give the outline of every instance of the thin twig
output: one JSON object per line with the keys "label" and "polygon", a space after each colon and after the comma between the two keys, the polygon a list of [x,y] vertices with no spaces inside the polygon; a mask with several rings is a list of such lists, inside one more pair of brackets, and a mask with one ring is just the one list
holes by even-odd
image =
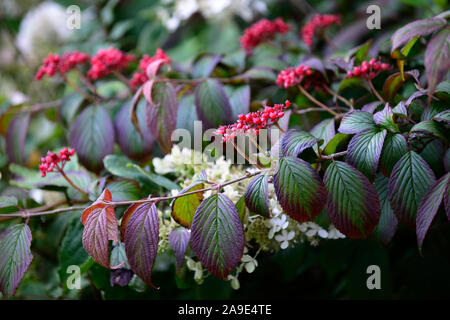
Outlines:
{"label": "thin twig", "polygon": [[90,195],[87,193],[79,187],[73,183],[71,179],[67,176],[62,168],[57,165],[57,168],[58,170],[67,182],[74,188],[82,194],[88,197]]}
{"label": "thin twig", "polygon": [[332,90],[328,86],[324,85],[326,86],[323,86],[326,91],[348,106],[351,108],[353,108],[353,106],[351,102],[345,98],[338,94]]}
{"label": "thin twig", "polygon": [[298,87],[302,94],[303,94],[309,99],[317,105],[330,113],[334,115],[337,115],[338,113],[334,111],[324,104],[316,99],[311,95],[300,85],[298,85]]}
{"label": "thin twig", "polygon": [[343,151],[341,152],[336,153],[329,155],[321,155],[321,156],[317,161],[333,160],[334,158],[346,155],[347,153],[347,151]]}
{"label": "thin twig", "polygon": [[62,104],[62,100],[60,99],[61,100],[57,100],[45,103],[41,103],[35,104],[30,107],[23,107],[14,109],[10,109],[4,112],[4,114],[10,114],[31,113],[36,113],[45,110],[57,107]]}
{"label": "thin twig", "polygon": [[385,103],[385,101],[381,95],[380,95],[373,85],[372,81],[369,79],[367,79],[367,82],[370,88],[375,95],[381,102]]}

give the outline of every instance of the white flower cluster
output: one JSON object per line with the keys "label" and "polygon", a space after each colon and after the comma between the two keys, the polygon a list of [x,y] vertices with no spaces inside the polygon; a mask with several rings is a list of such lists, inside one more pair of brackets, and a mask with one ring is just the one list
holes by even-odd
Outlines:
{"label": "white flower cluster", "polygon": [[[269,183],[269,200],[270,218],[266,218],[259,215],[249,214],[248,209],[243,225],[246,238],[246,245],[241,262],[233,273],[228,278],[233,289],[239,289],[240,285],[238,275],[244,270],[251,274],[258,265],[256,258],[260,251],[276,251],[285,249],[299,242],[308,243],[313,246],[317,246],[321,240],[326,239],[330,240],[344,238],[346,237],[331,224],[325,229],[315,222],[299,223],[284,213],[276,198],[273,185]],[[162,158],[153,158],[153,164],[156,172],[160,174],[173,173],[183,181],[182,186],[188,186],[195,175],[204,169],[209,182],[222,183],[244,176],[245,172],[243,166],[232,165],[231,160],[227,161],[222,156],[214,162],[208,161],[206,156],[187,148],[181,149],[177,146],[174,146],[171,153]],[[250,179],[245,179],[236,183],[228,185],[223,188],[224,194],[236,204],[245,193]],[[188,269],[194,272],[194,278],[197,283],[201,284],[208,273],[206,271],[195,257],[186,256]],[[177,226],[171,218],[170,222],[160,224],[162,237],[159,244],[167,242],[169,231]],[[199,164],[193,164],[193,158],[204,160]],[[211,195],[213,191],[208,191],[203,194],[205,198]],[[257,252],[253,257],[249,253],[250,249]],[[178,190],[172,190],[172,195],[178,194]],[[170,217],[170,212],[166,212],[165,216]],[[246,171],[253,172],[253,168]]]}
{"label": "white flower cluster", "polygon": [[178,28],[181,23],[189,18],[194,14],[198,12],[202,14],[203,17],[209,20],[227,19],[236,14],[246,21],[252,20],[257,13],[265,13],[267,9],[266,1],[262,0],[162,0],[162,6],[157,9],[157,16],[163,23],[168,30],[172,31]]}

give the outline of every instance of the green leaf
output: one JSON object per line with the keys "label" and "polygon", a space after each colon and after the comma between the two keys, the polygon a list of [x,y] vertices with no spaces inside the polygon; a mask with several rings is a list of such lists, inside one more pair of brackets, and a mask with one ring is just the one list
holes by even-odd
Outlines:
{"label": "green leaf", "polygon": [[81,222],[79,213],[66,213],[69,214],[74,214],[73,218],[69,226],[66,231],[65,235],[61,242],[58,256],[59,260],[59,269],[58,271],[61,283],[66,287],[67,278],[72,274],[67,273],[69,266],[74,265],[80,267],[81,272],[85,272],[92,264],[88,254],[83,247],[82,242],[83,226]]}
{"label": "green leaf", "polygon": [[244,231],[236,208],[233,202],[224,195],[216,193],[205,199],[197,209],[193,221],[191,233],[191,247],[201,262],[203,266],[213,274],[225,280],[230,272],[238,265],[241,260],[244,249]]}
{"label": "green leaf", "polygon": [[4,296],[10,296],[14,295],[19,284],[30,264],[33,258],[33,256],[30,249],[32,237],[30,229],[27,224],[19,224],[13,226],[7,230],[0,241],[0,290]]}
{"label": "green leaf", "polygon": [[345,78],[341,81],[339,85],[338,92],[340,92],[348,88],[354,88],[356,87],[365,89],[368,91],[370,91],[370,87],[368,86],[367,82],[362,79],[359,77],[352,77],[350,78]]}
{"label": "green leaf", "polygon": [[209,77],[218,63],[219,63],[221,59],[221,55],[215,55],[208,53],[204,53],[206,54],[201,54],[198,58],[194,63],[191,74],[194,79],[203,78]]}
{"label": "green leaf", "polygon": [[403,135],[399,134],[387,133],[384,143],[383,148],[380,159],[380,168],[385,176],[389,177],[394,166],[403,155],[408,151],[408,147],[406,139]]}
{"label": "green leaf", "polygon": [[446,110],[434,116],[433,119],[434,120],[438,122],[443,122],[447,124],[450,124],[450,111],[448,110]]}
{"label": "green leaf", "polygon": [[338,133],[330,140],[324,149],[322,153],[325,155],[330,155],[335,153],[338,151],[343,149],[346,145],[350,139],[351,135],[350,134]]}
{"label": "green leaf", "polygon": [[385,177],[381,174],[378,174],[375,179],[374,183],[374,187],[377,193],[380,204],[381,212],[380,218],[378,223],[373,232],[373,233],[379,240],[382,244],[386,246],[390,242],[396,231],[397,227],[398,221],[393,211],[389,202],[388,191],[388,187],[389,179]]}
{"label": "green leaf", "polygon": [[377,127],[373,119],[373,115],[370,113],[362,111],[354,111],[346,114],[341,121],[340,127],[339,127],[338,131],[342,133],[351,134],[358,133],[367,129],[371,129]]}
{"label": "green leaf", "polygon": [[326,210],[329,215],[330,219],[337,229],[349,238],[365,238],[372,232],[379,220],[380,214],[380,204],[375,189],[365,176],[349,164],[339,161],[335,161],[330,164],[325,173],[324,180],[328,195],[327,197]]}
{"label": "green leaf", "polygon": [[119,177],[136,180],[144,184],[158,185],[167,189],[167,190],[180,189],[180,187],[176,184],[170,180],[164,177],[147,171],[143,169],[137,165],[133,163],[125,157],[120,155],[110,155],[104,158],[104,164],[106,169],[113,174]]}
{"label": "green leaf", "polygon": [[448,130],[441,124],[433,120],[426,120],[428,121],[423,121],[418,123],[411,128],[410,132],[413,133],[420,133],[425,135],[437,137],[442,139],[445,141],[449,141],[449,139]]}
{"label": "green leaf", "polygon": [[225,86],[224,88],[229,100],[232,110],[233,115],[232,118],[237,120],[239,114],[245,114],[249,112],[250,108],[250,85],[240,85],[238,86]]}
{"label": "green leaf", "polygon": [[223,85],[216,80],[211,79],[207,79],[197,86],[195,93],[195,100],[196,108],[199,119],[203,121],[204,129],[215,128],[223,124],[229,123],[232,119],[233,115],[233,111],[228,98],[223,87]]}
{"label": "green leaf", "polygon": [[76,92],[74,92],[64,97],[58,111],[59,116],[62,121],[67,125],[71,125],[78,111],[82,106],[85,98],[81,95]]}
{"label": "green leaf", "polygon": [[107,184],[106,188],[111,192],[113,201],[140,200],[140,190],[139,186],[136,182],[132,180],[121,179]]}
{"label": "green leaf", "polygon": [[385,130],[380,131],[379,129],[370,129],[354,136],[350,142],[348,147],[347,158],[347,162],[359,170],[370,180],[372,180],[378,167],[378,164],[386,135],[387,131]]}
{"label": "green leaf", "polygon": [[310,133],[317,138],[323,140],[323,145],[327,145],[332,138],[336,135],[335,127],[334,118],[329,118],[331,119],[326,119],[322,121],[315,126],[311,129]]}
{"label": "green leaf", "polygon": [[249,184],[248,188],[245,195],[245,203],[251,212],[258,214],[265,217],[270,217],[269,211],[268,190],[268,182],[269,176],[266,174],[258,174]]}
{"label": "green leaf", "polygon": [[291,157],[283,157],[279,159],[278,165],[273,177],[273,181],[278,201],[285,212],[292,218],[299,222],[311,221],[320,213],[325,204],[326,192],[324,185],[320,177],[310,164],[300,159]]}
{"label": "green leaf", "polygon": [[397,125],[394,120],[393,116],[394,116],[392,108],[387,104],[386,104],[385,108],[381,111],[378,112],[374,114],[374,120],[376,124],[392,132],[399,132],[399,129]]}
{"label": "green leaf", "polygon": [[[181,225],[187,228],[191,228],[192,222],[193,221],[195,212],[201,203],[203,199],[203,192],[199,192],[181,197],[175,199],[172,203],[172,218]],[[180,194],[187,193],[199,190],[205,188],[205,184],[201,181],[194,181],[193,183],[181,191],[180,190]]]}
{"label": "green leaf", "polygon": [[25,163],[26,160],[25,155],[25,149],[26,137],[29,124],[30,120],[30,113],[25,113],[23,114],[19,114],[14,116],[9,124],[6,134],[5,140],[6,144],[5,149],[9,162],[13,162],[21,164]]}
{"label": "green leaf", "polygon": [[18,202],[17,198],[12,196],[0,196],[0,208],[3,208],[13,206],[17,206]]}
{"label": "green leaf", "polygon": [[319,144],[320,140],[316,138],[312,135],[304,131],[293,129],[286,131],[281,140],[281,149],[284,156],[298,157],[308,162],[313,162],[317,157],[316,153],[314,152],[313,147]]}
{"label": "green leaf", "polygon": [[383,98],[387,101],[393,101],[398,91],[408,78],[414,78],[418,83],[417,79],[420,73],[416,70],[411,70],[403,73],[403,74],[399,72],[391,75],[387,78],[383,86],[382,90]]}
{"label": "green leaf", "polygon": [[450,68],[450,29],[447,25],[447,27],[441,30],[435,35],[431,39],[428,44],[425,53],[425,68],[427,76],[428,82],[428,92],[430,98],[433,93],[438,83],[442,81],[448,72]]}
{"label": "green leaf", "polygon": [[256,67],[248,70],[243,74],[242,73],[241,77],[251,79],[259,80],[276,81],[277,77],[275,73],[269,68],[265,67]]}
{"label": "green leaf", "polygon": [[239,215],[241,223],[244,223],[245,219],[246,211],[247,211],[245,203],[245,195],[244,195],[240,197],[240,198],[235,205]]}
{"label": "green leaf", "polygon": [[389,201],[399,221],[411,228],[415,228],[417,210],[422,199],[426,192],[435,181],[435,177],[433,172],[421,156],[413,151],[409,151],[397,162],[392,171],[389,181]]}

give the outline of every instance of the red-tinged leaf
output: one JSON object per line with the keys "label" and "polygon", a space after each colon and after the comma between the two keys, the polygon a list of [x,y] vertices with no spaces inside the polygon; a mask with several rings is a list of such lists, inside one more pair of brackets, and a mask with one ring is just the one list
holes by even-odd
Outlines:
{"label": "red-tinged leaf", "polygon": [[245,195],[245,203],[249,210],[254,213],[258,214],[265,217],[270,217],[269,211],[268,190],[268,180],[269,176],[266,174],[258,174],[249,184],[248,188]]}
{"label": "red-tinged leaf", "polygon": [[339,127],[338,131],[342,133],[351,134],[358,133],[367,129],[371,129],[376,126],[371,113],[362,111],[354,111],[346,114],[341,121],[340,127]]}
{"label": "red-tinged leaf", "polygon": [[[105,208],[107,204],[101,203],[104,201],[102,200],[108,201],[112,201],[112,197],[111,192],[107,189],[105,189],[96,201],[90,206],[84,210],[81,217],[83,225],[85,225],[85,223],[88,217],[91,213],[99,208]],[[108,206],[108,210],[114,214],[114,207],[110,206],[109,208]]]}
{"label": "red-tinged leaf", "polygon": [[29,227],[25,224],[19,224],[11,227],[4,233],[0,239],[0,290],[4,296],[8,297],[14,295],[18,286],[29,266],[33,258],[33,256],[30,249],[32,237]]}
{"label": "red-tinged leaf", "polygon": [[381,212],[380,218],[378,223],[373,232],[383,245],[387,245],[392,239],[397,229],[398,221],[393,211],[389,202],[388,191],[388,187],[389,179],[382,175],[383,174],[378,174],[375,179],[374,183],[374,187],[377,193],[379,199]]}
{"label": "red-tinged leaf", "polygon": [[326,198],[326,189],[320,177],[310,164],[300,159],[291,157],[283,157],[279,159],[278,167],[273,177],[273,181],[278,201],[285,212],[292,218],[299,222],[311,221],[316,216],[320,213],[325,204]]}
{"label": "red-tinged leaf", "polygon": [[154,203],[143,203],[134,208],[128,219],[124,229],[124,241],[125,249],[129,264],[132,270],[147,284],[155,288],[151,280],[151,276],[154,260],[157,254],[159,238],[159,221],[157,209]]}
{"label": "red-tinged leaf", "polygon": [[393,35],[391,39],[392,46],[391,51],[392,52],[403,44],[409,41],[417,36],[424,36],[429,34],[447,25],[446,19],[434,17],[428,19],[418,20],[408,24],[401,28],[396,31]]}
{"label": "red-tinged leaf", "polygon": [[207,79],[197,86],[195,93],[195,103],[198,116],[201,120],[205,129],[215,128],[223,124],[226,124],[232,121],[233,113],[229,100],[225,92],[222,84],[215,80]]}
{"label": "red-tinged leaf", "polygon": [[[203,192],[196,193],[177,198],[172,202],[172,218],[181,225],[187,228],[191,228],[191,227],[195,212],[203,199]],[[191,192],[203,189],[205,186],[203,181],[194,181],[191,185],[180,191],[180,194]]]}
{"label": "red-tinged leaf", "polygon": [[109,269],[110,267],[108,240],[118,241],[117,222],[115,215],[111,215],[111,212],[106,207],[102,208],[98,208],[89,213],[84,224],[83,237],[82,242],[85,249],[97,263]]}
{"label": "red-tinged leaf", "polygon": [[143,89],[141,86],[136,92],[133,97],[131,101],[130,119],[133,125],[141,137],[143,136],[140,124],[138,119],[137,110],[138,103],[141,101],[141,98],[143,94]]}
{"label": "red-tinged leaf", "polygon": [[436,87],[444,78],[448,72],[450,68],[450,27],[444,28],[435,35],[433,37],[428,44],[425,53],[425,67],[427,75],[428,83],[428,90],[429,102],[431,102],[431,95],[433,94]]}
{"label": "red-tinged leaf", "polygon": [[411,70],[403,73],[403,78],[401,73],[399,72],[391,75],[387,78],[383,86],[382,90],[383,98],[387,101],[393,101],[398,91],[408,78],[413,78],[418,83],[419,72],[416,70]]}
{"label": "red-tinged leaf", "polygon": [[185,258],[185,254],[189,244],[191,233],[190,231],[182,227],[179,227],[172,230],[169,235],[169,242],[171,247],[174,251],[176,260],[177,268],[177,273],[182,265]]}
{"label": "red-tinged leaf", "polygon": [[103,107],[99,106],[90,106],[83,111],[77,118],[70,130],[69,136],[70,146],[75,149],[81,164],[91,171],[98,172],[103,168],[103,159],[106,155],[114,153],[114,128],[109,115]]}
{"label": "red-tinged leaf", "polygon": [[156,59],[147,66],[146,72],[147,76],[149,79],[153,79],[156,76],[160,69],[163,64],[167,63],[167,59]]}
{"label": "red-tinged leaf", "polygon": [[397,162],[392,171],[389,183],[389,199],[391,206],[399,221],[409,227],[415,229],[417,210],[421,200],[427,191],[435,181],[435,177],[433,172],[423,158],[418,154],[413,151],[409,151]]}
{"label": "red-tinged leaf", "polygon": [[447,193],[450,186],[450,173],[448,173],[435,182],[427,192],[422,199],[418,208],[416,222],[416,230],[418,245],[420,250],[421,250],[424,239],[433,220],[441,204],[445,194]]}
{"label": "red-tinged leaf", "polygon": [[152,151],[155,139],[148,128],[145,121],[146,101],[141,99],[136,107],[136,120],[138,121],[141,132],[140,134],[130,119],[130,113],[132,110],[132,102],[129,101],[124,104],[116,115],[114,119],[115,134],[120,148],[129,158],[136,160],[140,160],[149,155]]}
{"label": "red-tinged leaf", "polygon": [[156,82],[152,79],[147,81],[142,85],[142,91],[145,98],[151,105],[154,105],[154,102],[152,96],[152,92],[153,84]]}
{"label": "red-tinged leaf", "polygon": [[288,130],[281,140],[281,148],[283,155],[287,156],[298,157],[303,159],[307,161],[311,160],[312,161],[317,157],[312,147],[322,141],[307,132],[294,129],[290,129],[292,130]]}
{"label": "red-tinged leaf", "polygon": [[194,218],[191,231],[191,245],[193,250],[201,262],[203,266],[213,274],[225,280],[230,272],[236,267],[242,258],[244,247],[244,234],[243,227],[236,208],[233,202],[223,194],[213,194],[202,202],[202,203],[197,209]]}
{"label": "red-tinged leaf", "polygon": [[347,158],[347,162],[363,173],[369,180],[373,180],[377,168],[387,131],[385,130],[380,131],[380,128],[374,128],[359,133],[352,138],[348,146]]}
{"label": "red-tinged leaf", "polygon": [[15,115],[9,124],[6,134],[6,153],[10,162],[18,163],[23,164],[25,161],[25,149],[26,135],[28,128],[30,117],[29,113]]}
{"label": "red-tinged leaf", "polygon": [[367,238],[379,221],[380,215],[380,203],[376,192],[373,186],[366,177],[353,167],[345,162],[335,161],[330,164],[325,173],[324,180],[326,188],[328,193],[326,206],[326,210],[329,215],[330,219],[337,229],[349,238]]}
{"label": "red-tinged leaf", "polygon": [[396,134],[388,133],[386,136],[381,154],[380,161],[380,169],[386,177],[389,177],[391,173],[393,168],[400,158],[408,151],[408,147],[406,139],[402,134]]}
{"label": "red-tinged leaf", "polygon": [[170,153],[172,146],[171,134],[176,127],[178,108],[176,97],[176,92],[171,83],[158,83],[153,86],[152,96],[155,104],[149,104],[147,107],[147,122],[149,129],[158,142],[162,150],[165,154]]}

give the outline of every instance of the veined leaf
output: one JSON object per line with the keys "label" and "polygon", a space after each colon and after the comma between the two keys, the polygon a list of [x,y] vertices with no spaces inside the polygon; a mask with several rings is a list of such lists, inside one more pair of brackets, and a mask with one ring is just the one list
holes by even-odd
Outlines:
{"label": "veined leaf", "polygon": [[354,136],[350,142],[348,147],[347,158],[347,162],[363,173],[369,180],[372,180],[378,167],[378,164],[386,135],[386,130],[373,129],[369,129]]}
{"label": "veined leaf", "polygon": [[423,158],[413,151],[409,151],[397,162],[392,171],[389,183],[389,200],[394,211],[399,221],[412,228],[415,228],[417,211],[422,198],[430,187],[435,181],[435,177],[433,172]]}
{"label": "veined leaf", "polygon": [[205,129],[217,127],[220,125],[228,123],[232,120],[233,112],[228,98],[222,85],[216,80],[209,79],[204,81],[199,85],[197,87],[195,93],[195,103],[198,116],[203,122]]}
{"label": "veined leaf", "polygon": [[334,118],[329,118],[331,119],[326,119],[322,121],[313,127],[310,132],[312,135],[319,139],[322,139],[324,145],[327,145],[332,138],[336,135],[335,127]]}
{"label": "veined leaf", "polygon": [[70,146],[75,149],[81,164],[91,171],[98,172],[103,168],[103,158],[107,155],[113,153],[114,143],[114,129],[108,113],[107,113],[103,107],[97,106],[90,106],[83,111],[77,118],[75,122],[72,126],[69,134]]}
{"label": "veined leaf", "polygon": [[346,114],[341,121],[340,127],[339,127],[338,131],[342,133],[351,134],[358,133],[367,129],[371,129],[375,127],[375,123],[373,119],[373,115],[370,113],[362,111],[354,111]]}
{"label": "veined leaf", "polygon": [[383,146],[380,159],[380,166],[381,170],[385,176],[389,177],[393,168],[400,158],[408,151],[408,147],[406,139],[403,135],[399,134],[387,133]]}
{"label": "veined leaf", "polygon": [[3,208],[13,206],[17,206],[18,202],[17,198],[12,196],[0,196],[0,208]]}
{"label": "veined leaf", "polygon": [[283,136],[281,140],[281,150],[285,156],[299,157],[307,161],[314,161],[317,157],[312,147],[319,143],[320,140],[316,138],[312,135],[304,131],[292,129],[286,132]]}
{"label": "veined leaf", "polygon": [[428,84],[428,89],[429,101],[431,101],[431,97],[438,83],[441,82],[450,69],[450,29],[447,25],[447,27],[441,30],[435,35],[431,39],[428,44],[425,53],[425,69],[427,74]]}
{"label": "veined leaf", "polygon": [[450,186],[450,173],[447,173],[432,185],[422,199],[418,208],[416,222],[416,228],[417,238],[419,249],[422,247],[423,241],[432,222],[441,204],[444,197],[445,193],[447,193]]}
{"label": "veined leaf", "polygon": [[153,104],[148,103],[146,116],[148,127],[150,131],[157,140],[162,150],[165,154],[170,153],[172,146],[172,142],[171,137],[172,133],[176,128],[178,107],[175,88],[169,83],[157,83],[153,85],[152,96]]}
{"label": "veined leaf", "polygon": [[311,221],[320,213],[325,204],[326,196],[326,192],[325,187],[320,177],[310,164],[300,159],[291,157],[283,157],[279,159],[278,167],[273,177],[275,191],[278,201],[285,212],[292,218],[299,222]]}
{"label": "veined leaf", "polygon": [[27,224],[19,224],[13,226],[6,231],[6,233],[0,241],[0,290],[4,296],[10,296],[14,295],[18,286],[29,266],[32,260],[33,256],[30,249],[32,237],[30,229]]}
{"label": "veined leaf", "polygon": [[448,141],[450,137],[448,133],[448,129],[445,128],[445,126],[433,120],[427,120],[418,123],[411,128],[410,132],[413,133],[420,133],[440,138],[444,140],[444,141]]}
{"label": "veined leaf", "polygon": [[245,195],[242,195],[238,201],[237,201],[235,205],[239,215],[241,223],[244,223],[245,219],[246,211],[247,211],[245,201]]}
{"label": "veined leaf", "polygon": [[393,51],[416,36],[424,36],[433,32],[443,27],[447,24],[446,20],[442,18],[433,17],[428,19],[418,20],[408,24],[401,28],[397,30],[394,34],[391,39],[392,46],[391,51]]}
{"label": "veined leaf", "polygon": [[392,132],[399,132],[399,129],[393,118],[393,111],[391,107],[387,104],[386,104],[385,108],[381,111],[378,112],[374,114],[374,120],[376,124]]}
{"label": "veined leaf", "polygon": [[323,154],[328,155],[330,155],[337,152],[338,150],[342,150],[346,145],[350,139],[351,135],[342,133],[338,133],[330,140],[326,146],[323,151]]}
{"label": "veined leaf", "polygon": [[388,187],[389,179],[382,175],[383,174],[378,174],[375,179],[374,183],[374,187],[377,193],[379,199],[381,212],[380,218],[378,223],[373,232],[384,246],[390,242],[396,231],[398,223],[398,221],[393,211],[389,202],[388,193]]}
{"label": "veined leaf", "polygon": [[169,242],[171,247],[174,251],[176,260],[177,268],[177,273],[182,265],[185,258],[185,254],[189,244],[191,232],[183,227],[179,227],[172,230],[169,235]]}
{"label": "veined leaf", "polygon": [[248,188],[245,195],[245,203],[251,212],[256,213],[265,217],[269,217],[269,212],[268,189],[268,180],[269,176],[266,174],[258,174],[249,184]]}
{"label": "veined leaf", "polygon": [[450,124],[450,111],[448,110],[446,110],[434,116],[433,119],[434,120],[438,122],[443,122],[447,124]]}
{"label": "veined leaf", "polygon": [[124,218],[127,222],[123,228],[125,249],[129,264],[132,270],[147,284],[155,288],[151,280],[151,276],[154,260],[157,254],[159,238],[159,221],[157,209],[154,203],[142,203],[144,204],[132,205],[126,212]]}
{"label": "veined leaf", "polygon": [[[191,227],[195,212],[203,199],[203,192],[196,193],[177,198],[172,202],[172,214],[173,219],[181,225],[187,228],[191,228]],[[205,186],[203,181],[194,181],[191,185],[180,191],[180,194],[187,193],[203,189]]]}
{"label": "veined leaf", "polygon": [[398,91],[407,79],[414,78],[418,82],[419,71],[415,70],[411,70],[409,71],[403,72],[403,74],[399,72],[391,75],[387,78],[384,84],[382,89],[383,97],[386,101],[393,101]]}
{"label": "veined leaf", "polygon": [[191,246],[204,267],[214,274],[223,279],[227,279],[229,272],[236,267],[242,258],[244,247],[244,234],[243,227],[239,219],[239,215],[233,202],[223,194],[213,194],[202,202],[202,204],[197,208],[192,225],[191,236]]}
{"label": "veined leaf", "polygon": [[380,216],[380,205],[378,197],[374,188],[367,178],[352,166],[344,162],[339,161],[335,161],[330,164],[325,173],[324,180],[326,188],[328,193],[326,206],[326,210],[329,215],[330,219],[337,229],[349,238],[365,238],[372,232],[379,220]]}

